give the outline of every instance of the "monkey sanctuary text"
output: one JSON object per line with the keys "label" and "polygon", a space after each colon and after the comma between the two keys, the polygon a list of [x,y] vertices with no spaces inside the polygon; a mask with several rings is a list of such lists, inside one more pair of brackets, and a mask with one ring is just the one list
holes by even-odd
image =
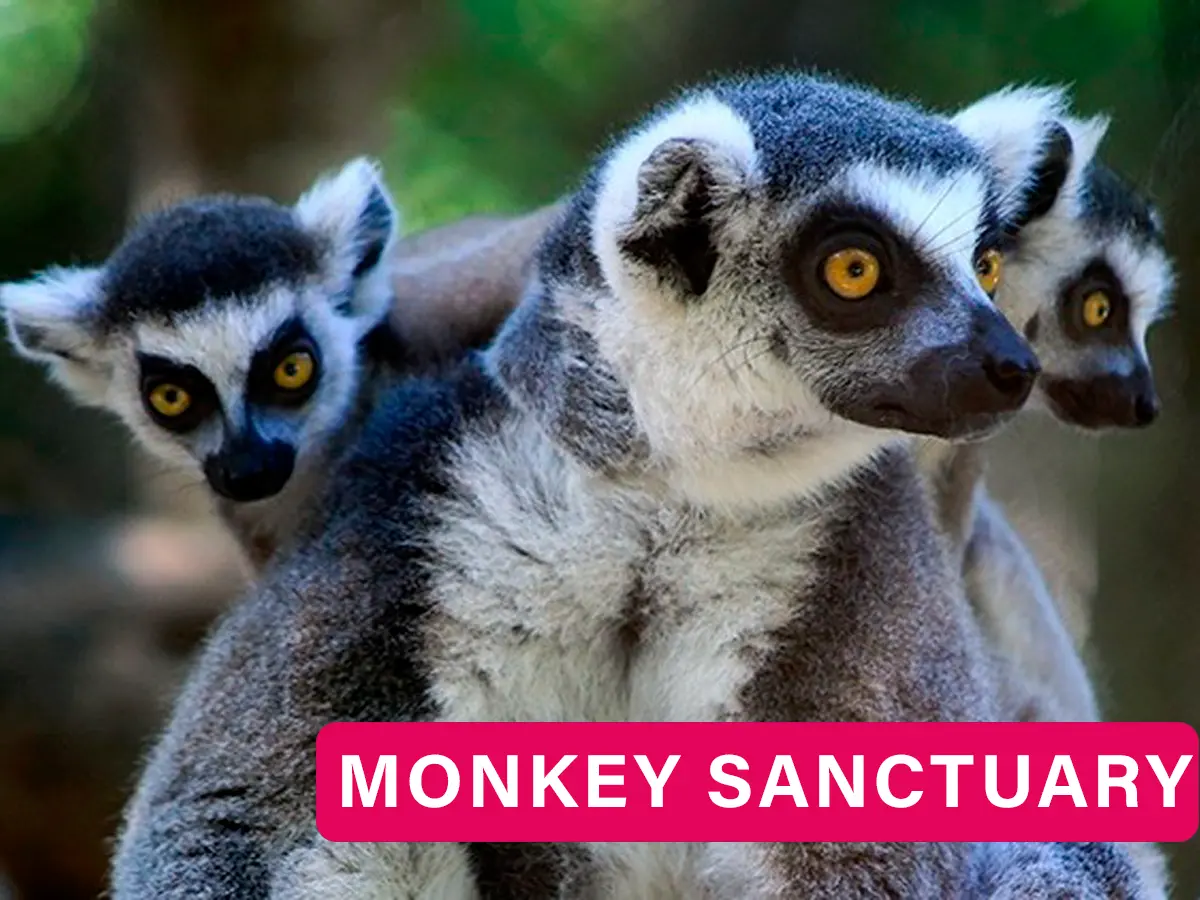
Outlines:
{"label": "monkey sanctuary text", "polygon": [[449,841],[541,840],[594,841],[859,840],[863,841],[994,840],[1186,840],[1196,831],[1198,814],[1197,739],[1194,729],[1178,723],[998,724],[762,724],[758,723],[614,724],[484,723],[336,724],[324,728],[318,739],[317,812],[320,833],[332,840]]}

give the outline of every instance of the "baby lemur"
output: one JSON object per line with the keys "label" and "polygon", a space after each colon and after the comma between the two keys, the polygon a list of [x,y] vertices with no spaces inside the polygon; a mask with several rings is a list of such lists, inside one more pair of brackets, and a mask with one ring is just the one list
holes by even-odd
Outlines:
{"label": "baby lemur", "polygon": [[1004,233],[1005,197],[981,151],[948,122],[864,89],[799,74],[717,83],[668,103],[603,155],[541,244],[531,288],[492,346],[439,376],[389,384],[331,475],[316,513],[246,598],[223,618],[185,689],[132,800],[114,864],[114,897],[609,897],[950,896],[965,891],[1017,897],[1044,886],[1058,893],[1138,894],[1138,876],[1120,848],[1104,844],[972,848],[959,844],[587,845],[326,844],[314,831],[314,736],[330,720],[963,720],[995,717],[983,645],[923,493],[906,434],[983,437],[1023,406],[1038,370],[1029,347],[996,310],[977,279]]}
{"label": "baby lemur", "polygon": [[[54,269],[31,281],[0,288],[12,342],[22,354],[47,364],[54,377],[80,402],[109,409],[123,420],[143,447],[171,466],[202,474],[221,513],[255,566],[260,568],[297,525],[310,498],[318,494],[333,458],[350,443],[372,397],[394,375],[426,371],[490,340],[527,278],[532,253],[510,254],[510,246],[530,247],[557,214],[553,207],[499,224],[483,216],[397,242],[394,210],[373,163],[359,158],[317,184],[291,209],[257,197],[202,197],[162,211],[141,221],[102,265],[94,268]],[[460,275],[484,267],[487,278]]]}

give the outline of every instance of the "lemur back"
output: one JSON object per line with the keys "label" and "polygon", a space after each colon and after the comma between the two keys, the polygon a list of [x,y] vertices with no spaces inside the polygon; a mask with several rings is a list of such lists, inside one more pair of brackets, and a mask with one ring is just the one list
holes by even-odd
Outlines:
{"label": "lemur back", "polygon": [[981,640],[923,493],[906,435],[985,436],[1023,405],[1037,371],[1030,349],[993,308],[973,269],[992,254],[1005,209],[980,152],[947,123],[868,91],[805,75],[720,83],[667,104],[602,157],[543,241],[529,291],[492,346],[443,375],[395,384],[376,405],[295,546],[222,621],[190,680],[131,802],[114,865],[113,897],[605,897],[946,896],[983,879],[1021,895],[1031,858],[1056,889],[1137,890],[1137,875],[1112,845],[1024,846],[1021,867],[963,845],[366,845],[323,843],[313,823],[314,735],[328,720],[985,719],[995,716]]}
{"label": "lemur back", "polygon": [[562,205],[556,203],[519,216],[474,216],[401,239],[391,257],[392,282],[397,299],[389,320],[394,332],[403,335],[407,344],[438,360],[452,359],[465,349],[486,346],[521,297],[532,274],[535,249],[544,234],[562,214]]}
{"label": "lemur back", "polygon": [[[21,353],[43,363],[77,400],[118,414],[141,445],[166,464],[203,477],[220,512],[256,568],[261,568],[290,536],[310,505],[320,498],[331,461],[350,443],[374,397],[391,379],[434,370],[474,346],[483,346],[517,300],[516,280],[525,277],[530,255],[513,256],[513,246],[530,227],[547,228],[553,209],[500,225],[483,217],[401,240],[396,239],[396,215],[372,163],[359,159],[314,186],[292,209],[252,197],[203,197],[183,203],[141,221],[101,267],[53,270],[30,282],[6,285],[0,293],[13,343]],[[456,278],[457,267],[488,268],[487,281]],[[293,373],[264,369],[268,361]]]}

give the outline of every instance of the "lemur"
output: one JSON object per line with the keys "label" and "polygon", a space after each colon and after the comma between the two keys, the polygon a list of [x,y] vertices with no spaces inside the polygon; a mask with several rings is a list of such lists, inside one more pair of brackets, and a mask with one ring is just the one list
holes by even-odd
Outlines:
{"label": "lemur", "polygon": [[[21,354],[47,364],[53,376],[76,400],[115,412],[145,449],[170,466],[202,475],[219,511],[258,570],[296,526],[311,498],[318,496],[331,461],[352,438],[375,393],[392,376],[426,371],[491,338],[526,278],[530,255],[510,256],[509,248],[531,229],[540,234],[557,213],[551,208],[498,224],[484,216],[397,241],[393,224],[396,214],[373,162],[359,158],[318,182],[291,209],[263,198],[221,196],[192,199],[144,218],[99,267],[53,269],[32,280],[0,287],[12,343]],[[487,279],[459,275],[485,264]],[[466,240],[484,225],[488,234]]]}
{"label": "lemur", "polygon": [[601,156],[542,243],[530,289],[493,344],[440,375],[390,384],[332,474],[319,512],[214,631],[129,804],[113,868],[113,897],[593,897],[944,896],[973,888],[1026,897],[1030,889],[1140,893],[1135,869],[1114,845],[1021,845],[1020,852],[955,844],[591,845],[327,844],[314,831],[314,737],[329,720],[972,720],[996,717],[984,648],[919,480],[907,434],[984,437],[1023,406],[1038,371],[1032,351],[992,305],[975,272],[1003,233],[1004,198],[982,153],[948,122],[868,90],[815,76],[783,75],[716,82],[668,102]]}
{"label": "lemur", "polygon": [[[1157,417],[1158,402],[1145,342],[1148,327],[1163,314],[1174,282],[1159,215],[1150,202],[1094,156],[1109,124],[1105,116],[1084,120],[1069,115],[1063,90],[1007,89],[990,95],[960,113],[954,121],[996,158],[1008,140],[996,123],[1025,120],[1052,122],[1039,184],[1022,215],[1017,238],[1005,258],[995,302],[1030,341],[1043,367],[1027,408],[1048,410],[1062,422],[1084,429],[1146,427]],[[1101,718],[1093,686],[1057,605],[1035,561],[983,484],[983,455],[979,446],[928,442],[921,456],[941,519],[959,557],[967,592],[994,654],[1004,718],[1051,721],[1093,721]],[[1148,888],[1165,897],[1169,879],[1165,858],[1151,843],[1127,846]]]}
{"label": "lemur", "polygon": [[[1146,329],[1160,315],[1172,281],[1160,221],[1152,206],[1093,156],[1109,123],[1102,116],[1085,121],[1069,116],[1064,90],[1009,87],[985,98],[954,115],[954,124],[977,141],[1009,183],[1028,173],[1030,183],[1009,185],[1013,192],[1022,189],[1019,214],[1010,224],[1014,233],[1003,259],[987,276],[997,282],[996,303],[1046,360],[1027,409],[1051,409],[1061,420],[1084,428],[1140,427],[1155,418],[1157,402],[1144,343]],[[981,485],[982,459],[978,446],[932,442],[922,452],[944,526],[964,559],[964,575],[990,635],[1013,675],[1005,686],[1005,705],[1015,718],[1090,720],[1098,716],[1090,682],[1055,604],[1030,554]],[[444,274],[459,280],[487,284],[515,271],[520,259],[531,258],[556,206],[514,220],[478,218],[463,224],[459,235],[444,229],[441,252],[454,254],[457,264]],[[483,254],[466,255],[474,243],[494,241],[507,236],[502,267]],[[514,305],[523,286],[518,278],[503,283]],[[421,254],[426,266],[440,266],[439,254]],[[1033,167],[1029,155],[1044,152],[1040,167]]]}
{"label": "lemur", "polygon": [[[1041,184],[1018,223],[1019,231],[1003,262],[1003,275],[996,293],[996,304],[1032,344],[1043,366],[1027,409],[1049,409],[1058,420],[1086,429],[1145,427],[1157,416],[1158,403],[1145,345],[1146,330],[1162,313],[1174,280],[1155,208],[1094,156],[1109,123],[1104,117],[1082,120],[1069,115],[1063,90],[1024,88],[1000,90],[962,111],[953,121],[997,158],[1007,137],[996,122],[1050,122]],[[968,592],[993,644],[1011,664],[1007,703],[1015,718],[1054,720],[1095,720],[1099,714],[1090,682],[1057,607],[1034,561],[982,484],[982,449],[976,444],[926,446],[924,456],[943,522],[961,553]]]}

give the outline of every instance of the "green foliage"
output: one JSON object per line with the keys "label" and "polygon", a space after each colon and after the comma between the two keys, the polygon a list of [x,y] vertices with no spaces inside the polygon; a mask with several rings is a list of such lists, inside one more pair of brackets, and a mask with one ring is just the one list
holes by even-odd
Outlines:
{"label": "green foliage", "polygon": [[[596,120],[622,110],[622,93],[638,76],[637,54],[654,45],[654,29],[669,28],[673,17],[704,13],[687,3],[671,6],[650,0],[449,0],[452,37],[421,64],[406,88],[406,104],[396,112],[389,168],[410,228],[418,229],[471,212],[516,210],[545,200],[569,188],[605,126]],[[1160,5],[1151,0],[898,0],[881,24],[884,54],[870,63],[880,83],[949,109],[1011,81],[1071,83],[1080,112],[1108,111],[1117,117],[1106,151],[1117,163],[1149,158],[1169,116],[1162,77]]]}
{"label": "green foliage", "polygon": [[1010,82],[1065,83],[1073,86],[1076,107],[1081,113],[1109,112],[1117,119],[1107,149],[1119,159],[1127,159],[1133,146],[1144,159],[1155,149],[1141,142],[1157,139],[1167,114],[1162,74],[1162,29],[1158,4],[1152,0],[994,0],[967,4],[954,0],[902,0],[891,23],[884,79],[932,104],[950,109]]}
{"label": "green foliage", "polygon": [[637,0],[457,0],[451,5],[456,33],[449,46],[429,57],[406,87],[407,103],[395,114],[395,144],[389,155],[389,168],[410,229],[423,228],[469,212],[513,211],[547,199],[567,189],[590,150],[589,141],[597,104],[604,107],[621,88],[632,48],[621,36],[631,28],[646,32],[652,3]]}
{"label": "green foliage", "polygon": [[9,141],[20,138],[49,123],[71,95],[86,55],[88,22],[92,9],[92,0],[3,0],[0,4],[0,140]]}

